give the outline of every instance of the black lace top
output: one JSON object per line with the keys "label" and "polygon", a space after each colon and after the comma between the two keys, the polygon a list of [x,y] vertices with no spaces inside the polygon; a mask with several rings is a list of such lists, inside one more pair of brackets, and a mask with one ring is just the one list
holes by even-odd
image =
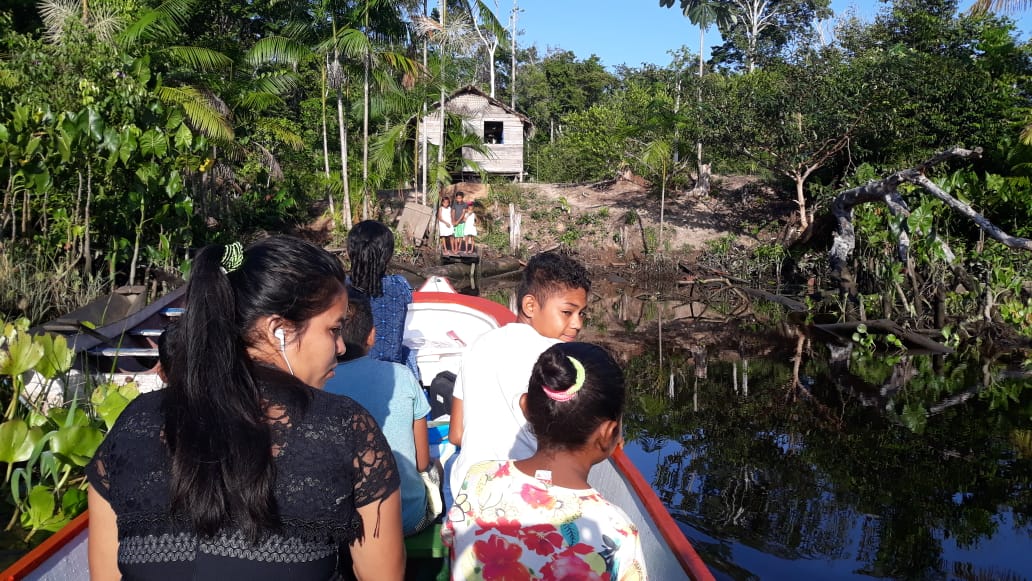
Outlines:
{"label": "black lace top", "polygon": [[352,399],[309,388],[311,399],[306,412],[270,394],[282,393],[273,382],[294,380],[279,373],[263,372],[257,377],[267,399],[277,476],[274,493],[282,528],[267,532],[255,545],[232,527],[211,538],[197,536],[187,520],[169,513],[169,482],[170,458],[162,438],[162,391],[141,395],[126,408],[86,468],[89,483],[111,504],[118,520],[118,564],[124,579],[245,579],[253,581],[268,579],[335,579],[338,551],[362,536],[362,519],[355,509],[382,500],[399,488],[399,477],[391,450],[374,419]]}

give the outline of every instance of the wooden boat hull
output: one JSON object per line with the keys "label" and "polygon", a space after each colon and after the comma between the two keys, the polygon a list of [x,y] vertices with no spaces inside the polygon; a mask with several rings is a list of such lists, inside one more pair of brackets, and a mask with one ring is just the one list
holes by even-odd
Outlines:
{"label": "wooden boat hull", "polygon": [[[515,320],[513,313],[501,305],[482,298],[458,294],[445,282],[429,280],[425,290],[416,291],[406,322],[405,342],[416,350],[423,381],[427,384],[441,371],[457,372],[462,353],[482,333]],[[622,451],[618,451],[611,459],[596,466],[591,473],[590,483],[613,503],[621,507],[638,526],[650,578],[662,580],[694,579],[706,581],[714,578],[646,481]],[[87,514],[83,514],[49,538],[1,574],[0,581],[32,580],[49,581],[85,580],[89,578],[87,546],[88,528]],[[449,453],[445,425],[436,426],[440,452]]]}

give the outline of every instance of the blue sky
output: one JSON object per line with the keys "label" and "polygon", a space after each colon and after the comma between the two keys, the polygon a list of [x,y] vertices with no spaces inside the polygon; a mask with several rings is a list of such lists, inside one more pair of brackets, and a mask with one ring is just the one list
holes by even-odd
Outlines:
{"label": "blue sky", "polygon": [[[697,52],[699,31],[676,9],[660,8],[657,0],[517,0],[521,11],[517,27],[524,32],[517,40],[524,47],[535,43],[542,55],[550,48],[560,48],[573,51],[580,60],[596,53],[607,67],[625,64],[634,67],[646,62],[664,66],[670,63],[669,51],[685,45]],[[843,14],[852,7],[861,18],[869,20],[887,5],[873,0],[833,0],[831,4],[836,14]],[[1024,39],[1032,29],[1032,9],[1012,15]],[[512,7],[512,0],[498,0],[497,16],[506,23]],[[707,35],[706,47],[720,43],[716,30],[712,28]],[[960,0],[961,7],[966,8],[974,0]]]}

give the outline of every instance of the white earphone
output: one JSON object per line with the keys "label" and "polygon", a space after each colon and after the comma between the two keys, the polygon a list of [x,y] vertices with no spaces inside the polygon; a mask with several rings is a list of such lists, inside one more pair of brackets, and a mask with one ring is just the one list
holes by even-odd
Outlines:
{"label": "white earphone", "polygon": [[275,337],[279,339],[281,353],[286,365],[289,372],[294,375],[293,369],[287,356],[285,351],[286,345],[285,331],[281,328],[277,328],[273,333]]}

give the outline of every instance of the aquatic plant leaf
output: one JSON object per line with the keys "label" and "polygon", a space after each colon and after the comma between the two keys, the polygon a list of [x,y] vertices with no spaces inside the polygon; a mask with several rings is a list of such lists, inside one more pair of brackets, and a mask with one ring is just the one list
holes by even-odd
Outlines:
{"label": "aquatic plant leaf", "polygon": [[31,529],[30,538],[36,530],[57,531],[71,521],[59,508],[55,514],[56,504],[52,491],[45,486],[37,485],[30,492],[28,498],[28,508],[22,514],[21,520],[24,527]]}
{"label": "aquatic plant leaf", "polygon": [[104,435],[101,431],[92,427],[78,426],[62,427],[53,437],[50,444],[52,450],[57,457],[63,461],[83,468],[90,460],[103,439]]}
{"label": "aquatic plant leaf", "polygon": [[96,412],[102,419],[109,430],[127,405],[140,394],[134,383],[128,383],[121,386],[108,385],[102,386],[95,390],[91,396],[91,401]]}
{"label": "aquatic plant leaf", "polygon": [[70,516],[80,514],[87,509],[87,492],[79,488],[70,488],[63,493],[62,498],[62,512]]}
{"label": "aquatic plant leaf", "polygon": [[58,375],[70,369],[75,355],[74,351],[68,347],[66,337],[59,335],[44,334],[35,338],[36,342],[42,346],[44,354],[36,366],[36,370],[47,379],[52,379]]}
{"label": "aquatic plant leaf", "polygon": [[19,419],[14,419],[0,424],[0,462],[12,463],[26,461],[31,457],[35,443],[43,436],[39,429],[30,429],[26,421]]}
{"label": "aquatic plant leaf", "polygon": [[35,343],[32,336],[25,333],[16,333],[13,338],[8,339],[6,351],[0,351],[0,375],[18,376],[34,367],[44,355],[43,347]]}

